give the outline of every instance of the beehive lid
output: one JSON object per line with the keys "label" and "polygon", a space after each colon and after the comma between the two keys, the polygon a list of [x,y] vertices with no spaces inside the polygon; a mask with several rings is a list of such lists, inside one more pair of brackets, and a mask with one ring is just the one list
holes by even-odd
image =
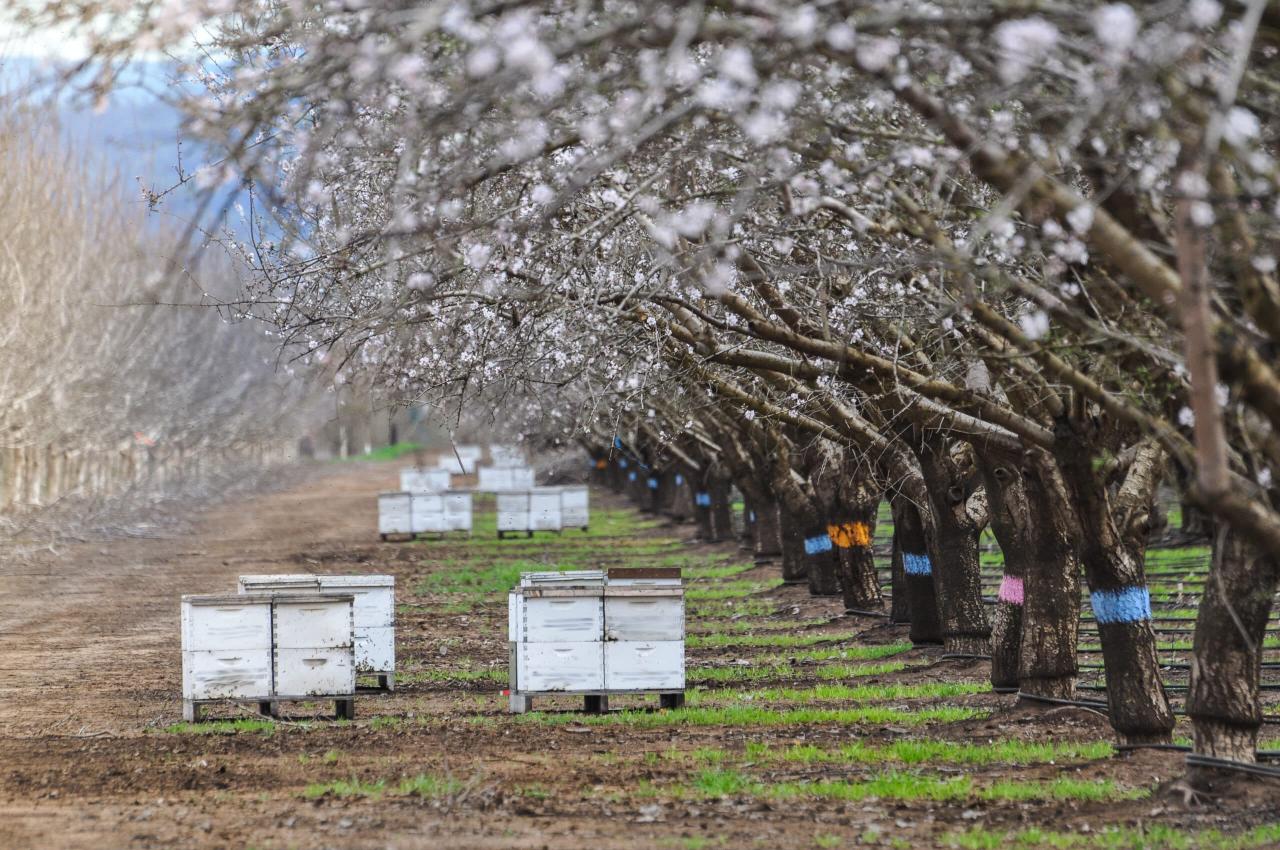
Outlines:
{"label": "beehive lid", "polygon": [[395,577],[391,575],[348,575],[318,575],[313,577],[325,588],[358,587],[395,587]]}
{"label": "beehive lid", "polygon": [[655,579],[677,580],[681,579],[681,568],[651,567],[610,567],[607,572],[608,579],[612,581],[622,579]]}
{"label": "beehive lid", "polygon": [[259,604],[269,604],[271,600],[271,594],[225,594],[190,594],[181,596],[181,600],[184,605],[201,606]]}
{"label": "beehive lid", "polygon": [[354,604],[355,596],[349,593],[333,592],[328,592],[304,594],[285,592],[281,593],[270,593],[247,595],[236,597],[241,599],[245,598],[264,597],[277,604],[290,604],[315,605],[318,599],[350,603]]}
{"label": "beehive lid", "polygon": [[582,571],[553,571],[531,572],[521,574],[521,587],[549,586],[599,586],[605,582],[605,572],[598,570],[584,570]]}
{"label": "beehive lid", "polygon": [[318,583],[317,576],[310,574],[253,574],[239,576],[238,581],[241,586],[247,588],[265,585],[270,587],[266,589],[277,589],[315,587]]}

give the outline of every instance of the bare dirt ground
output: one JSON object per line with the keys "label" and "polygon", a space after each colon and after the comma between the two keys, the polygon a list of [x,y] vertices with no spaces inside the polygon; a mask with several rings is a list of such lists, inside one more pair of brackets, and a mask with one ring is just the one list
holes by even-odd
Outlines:
{"label": "bare dirt ground", "polygon": [[[398,465],[350,463],[314,467],[284,491],[240,498],[203,510],[182,534],[56,546],[0,570],[0,848],[257,848],[752,847],[930,846],[975,828],[1017,831],[1033,827],[1087,833],[1108,824],[1237,831],[1278,818],[1274,786],[1248,785],[1226,802],[1191,812],[1159,796],[1130,800],[1037,799],[999,803],[979,799],[771,796],[768,787],[862,778],[866,769],[848,764],[756,760],[750,746],[835,748],[851,743],[888,744],[919,732],[891,719],[857,723],[802,719],[771,727],[718,724],[594,725],[578,714],[560,714],[555,722],[506,716],[499,678],[505,666],[505,606],[451,608],[413,588],[448,563],[460,546],[397,546],[376,541],[374,493],[394,486]],[[394,695],[360,697],[354,724],[316,720],[326,706],[300,706],[272,730],[200,735],[180,728],[179,595],[231,590],[238,574],[301,571],[393,572],[399,578],[398,656],[409,676]],[[939,702],[905,697],[892,703],[904,712],[941,703],[994,713],[928,728],[934,740],[981,744],[992,740],[1095,741],[1108,737],[1098,715],[1074,709],[1032,715],[1013,709],[1011,697],[974,693]],[[1178,755],[1146,751],[1130,757],[1021,765],[941,766],[941,775],[982,781],[1113,780],[1125,789],[1149,789],[1182,773]],[[811,600],[802,588],[773,588],[761,596],[771,618],[805,622],[785,633],[828,635],[838,647],[855,630],[861,647],[903,640],[902,630],[841,616],[836,600]],[[911,648],[894,656],[908,667],[858,680],[867,685],[984,681],[985,662],[937,661],[935,652]],[[779,650],[736,645],[692,650],[690,663],[708,668],[750,665]],[[742,684],[811,688],[824,682],[814,664],[796,656],[781,681]],[[735,582],[776,579],[776,566],[736,573]],[[736,547],[684,547],[728,560]],[[649,529],[645,534],[689,537],[688,527]],[[735,771],[707,774],[727,752]],[[422,776],[428,784],[400,791],[397,782]],[[229,706],[222,718],[253,716]],[[343,794],[342,781],[365,790]],[[607,543],[595,560],[610,562]],[[732,786],[744,774],[755,786]]]}

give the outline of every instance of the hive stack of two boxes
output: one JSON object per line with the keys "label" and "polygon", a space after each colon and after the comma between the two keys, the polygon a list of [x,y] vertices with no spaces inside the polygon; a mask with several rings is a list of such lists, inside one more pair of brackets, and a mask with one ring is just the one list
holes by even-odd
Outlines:
{"label": "hive stack of two boxes", "polygon": [[187,721],[199,721],[204,706],[218,702],[256,703],[261,713],[276,716],[280,702],[300,700],[333,700],[337,718],[353,718],[357,675],[375,676],[382,691],[394,688],[394,576],[325,576],[300,574],[240,576],[237,594],[182,596],[183,714]]}
{"label": "hive stack of two boxes", "polygon": [[379,493],[379,535],[384,541],[393,535],[406,535],[413,540],[419,535],[432,535],[442,538],[449,532],[461,532],[470,537],[472,529],[473,502],[471,492],[450,489],[451,476],[448,470],[409,468],[400,472],[400,491]]}
{"label": "hive stack of two boxes", "polygon": [[537,487],[523,491],[505,492],[499,491],[497,495],[497,532],[500,539],[509,534],[523,533],[529,536],[538,531],[552,531],[559,533],[565,528],[579,528],[586,532],[589,524],[589,491],[585,485],[567,485],[552,487]]}
{"label": "hive stack of two boxes", "polygon": [[520,714],[531,709],[534,696],[582,695],[586,711],[607,711],[609,695],[658,693],[662,707],[679,707],[685,699],[683,584],[678,569],[616,569],[603,571],[542,572],[522,574],[520,585],[509,594],[510,710]]}

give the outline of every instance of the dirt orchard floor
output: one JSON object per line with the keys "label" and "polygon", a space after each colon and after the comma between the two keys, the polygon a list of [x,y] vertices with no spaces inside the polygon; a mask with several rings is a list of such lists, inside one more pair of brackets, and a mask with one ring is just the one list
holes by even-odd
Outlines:
{"label": "dirt orchard floor", "polygon": [[[902,712],[945,704],[994,714],[913,729],[894,716],[855,723],[800,719],[780,725],[596,725],[580,714],[558,714],[553,722],[507,716],[500,682],[506,661],[505,604],[453,609],[413,589],[462,547],[379,543],[374,493],[395,487],[398,464],[343,463],[317,466],[286,491],[238,499],[202,511],[187,532],[157,539],[127,539],[55,547],[36,557],[0,569],[0,848],[252,847],[257,848],[754,847],[925,846],[973,828],[1018,831],[1030,826],[1068,831],[1145,823],[1236,831],[1276,816],[1260,783],[1229,803],[1190,813],[1163,799],[995,801],[772,796],[770,786],[865,778],[867,767],[843,763],[753,760],[762,747],[885,745],[922,733],[947,742],[1105,740],[1106,724],[1095,714],[1074,709],[1028,715],[1011,707],[1012,698],[977,692],[937,701],[904,696],[891,704]],[[300,572],[390,572],[398,575],[398,656],[409,675],[393,695],[360,697],[355,724],[308,721],[324,707],[293,708],[274,730],[185,735],[171,728],[180,718],[179,595],[232,590],[239,573]],[[769,619],[796,624],[776,633],[830,637],[834,646],[872,647],[905,640],[903,629],[841,615],[837,600],[810,598],[803,588],[772,588],[776,566],[737,572],[729,582],[761,582]],[[941,776],[979,781],[1048,782],[1063,775],[1142,789],[1181,775],[1180,756],[1150,751],[1127,757],[1023,765],[941,766]],[[852,684],[917,686],[940,682],[982,684],[985,662],[938,661],[934,650],[900,649],[891,658],[907,668],[868,674]],[[800,689],[823,685],[818,664],[794,651],[735,645],[690,649],[690,667],[735,670],[790,655],[781,684]],[[724,563],[742,557],[731,544],[679,548]],[[364,794],[308,793],[308,785],[364,782]],[[655,539],[693,536],[690,525],[639,530]],[[421,775],[443,783],[406,793],[395,783]],[[600,565],[619,560],[606,539],[591,558]],[[742,691],[779,684],[771,681],[706,685]],[[253,715],[229,706],[215,713],[226,719]],[[712,691],[707,703],[745,704]],[[598,505],[620,505],[608,494],[592,493]],[[451,669],[457,679],[432,678],[435,667]],[[538,545],[515,541],[536,563]],[[732,787],[745,774],[755,785]],[[724,757],[735,770],[717,770]]]}

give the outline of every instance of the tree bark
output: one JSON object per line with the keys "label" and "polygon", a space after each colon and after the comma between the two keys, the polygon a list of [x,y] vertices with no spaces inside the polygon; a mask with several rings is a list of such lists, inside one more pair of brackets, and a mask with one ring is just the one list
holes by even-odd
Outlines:
{"label": "tree bark", "polygon": [[733,535],[731,503],[731,483],[729,479],[720,475],[712,474],[709,478],[707,489],[710,499],[709,519],[712,532],[712,539],[718,542],[732,539]]}
{"label": "tree bark", "polygon": [[835,546],[841,590],[846,611],[879,611],[884,603],[874,559],[872,544],[876,527],[878,507],[882,494],[879,489],[863,478],[845,482],[840,499],[843,511],[828,529],[829,536]]}
{"label": "tree bark", "polygon": [[782,533],[780,512],[777,502],[769,498],[762,498],[753,505],[755,516],[753,524],[754,540],[754,553],[756,563],[769,563],[773,558],[782,556]]}
{"label": "tree bark", "polygon": [[788,511],[780,507],[782,580],[787,584],[808,583],[808,560],[805,549],[805,541],[804,526]]}
{"label": "tree bark", "polygon": [[978,478],[967,455],[968,445],[951,447],[945,437],[932,435],[921,440],[914,446],[929,493],[933,525],[928,555],[930,560],[945,648],[949,653],[989,655],[991,630],[981,594],[981,582],[977,543],[982,524],[975,517],[970,500],[977,492]]}
{"label": "tree bark", "polygon": [[1262,712],[1259,691],[1263,640],[1280,576],[1280,559],[1261,553],[1242,537],[1224,526],[1216,534],[1213,564],[1200,603],[1195,631],[1187,712],[1193,723],[1195,753],[1247,763],[1254,763]]}
{"label": "tree bark", "polygon": [[1074,697],[1078,668],[1078,636],[1080,616],[1080,566],[1075,545],[1081,530],[1057,466],[1047,454],[1035,451],[1022,471],[1029,512],[1032,545],[1024,576],[1024,600],[1018,688],[1024,694],[1055,699],[1068,699]]}
{"label": "tree bark", "polygon": [[1175,721],[1161,680],[1144,566],[1146,516],[1155,490],[1162,453],[1152,443],[1140,449],[1117,496],[1114,512],[1105,484],[1093,468],[1093,452],[1069,426],[1060,427],[1060,447],[1055,451],[1080,522],[1079,548],[1101,641],[1111,723],[1123,743],[1168,743]]}
{"label": "tree bark", "polygon": [[1037,450],[1017,459],[983,451],[981,468],[990,503],[992,528],[1004,554],[1005,567],[993,620],[992,661],[992,685],[999,689],[1016,688],[1029,697],[1070,698],[1075,690],[1079,609],[1079,568],[1071,543],[1075,522],[1052,460]]}
{"label": "tree bark", "polygon": [[936,595],[923,520],[919,507],[904,495],[897,493],[891,495],[891,508],[894,519],[895,548],[899,550],[903,567],[905,594],[908,601],[910,616],[910,640],[917,645],[943,643],[943,635],[937,607]]}
{"label": "tree bark", "polygon": [[891,600],[889,621],[893,624],[908,624],[912,622],[911,610],[903,562],[903,552],[895,520],[895,529],[891,542],[890,588]]}

